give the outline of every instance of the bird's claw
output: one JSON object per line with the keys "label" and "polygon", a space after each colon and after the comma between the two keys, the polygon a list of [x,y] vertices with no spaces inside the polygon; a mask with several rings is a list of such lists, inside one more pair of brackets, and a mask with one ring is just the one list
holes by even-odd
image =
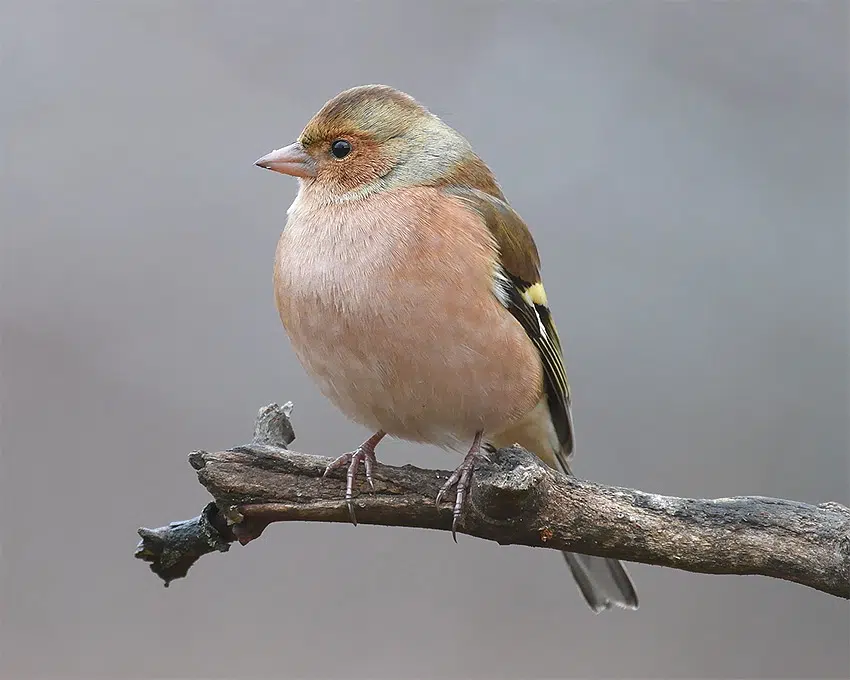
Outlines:
{"label": "bird's claw", "polygon": [[453,541],[457,543],[456,533],[458,524],[463,508],[464,502],[468,495],[471,484],[475,461],[478,454],[477,442],[466,456],[461,464],[449,477],[440,489],[436,498],[436,503],[438,507],[446,494],[452,487],[456,487],[456,495],[453,507],[452,532]]}
{"label": "bird's claw", "polygon": [[357,525],[356,515],[354,510],[353,493],[354,483],[361,461],[364,465],[366,478],[371,488],[374,492],[373,470],[376,459],[374,448],[362,445],[355,451],[343,454],[332,461],[325,469],[323,477],[327,477],[330,472],[347,466],[345,499],[352,524]]}

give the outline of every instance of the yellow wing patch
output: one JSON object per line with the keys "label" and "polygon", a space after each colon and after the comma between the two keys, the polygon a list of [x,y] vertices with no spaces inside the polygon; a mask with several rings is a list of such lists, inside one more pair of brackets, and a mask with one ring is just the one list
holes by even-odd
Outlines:
{"label": "yellow wing patch", "polygon": [[542,282],[537,282],[528,287],[523,293],[523,295],[530,304],[542,306],[548,308],[548,303],[546,294]]}

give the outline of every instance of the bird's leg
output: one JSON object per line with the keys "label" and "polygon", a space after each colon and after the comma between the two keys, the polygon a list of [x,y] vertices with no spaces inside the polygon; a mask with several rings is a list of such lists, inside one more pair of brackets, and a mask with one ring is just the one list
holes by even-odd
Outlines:
{"label": "bird's leg", "polygon": [[450,476],[437,495],[436,502],[438,507],[444,496],[452,487],[456,485],[456,497],[453,509],[452,534],[454,541],[457,542],[456,535],[456,528],[463,506],[464,501],[470,488],[475,461],[480,452],[481,446],[481,439],[483,434],[480,430],[475,436],[472,444],[462,463]]}
{"label": "bird's leg", "polygon": [[373,467],[376,462],[375,449],[377,445],[387,434],[383,431],[378,431],[358,447],[355,451],[343,454],[334,460],[327,466],[323,475],[325,477],[334,470],[347,466],[347,473],[345,498],[348,508],[351,521],[356,526],[357,522],[354,510],[353,497],[353,485],[360,463],[364,462],[366,478],[370,486],[374,491],[374,485],[372,475]]}

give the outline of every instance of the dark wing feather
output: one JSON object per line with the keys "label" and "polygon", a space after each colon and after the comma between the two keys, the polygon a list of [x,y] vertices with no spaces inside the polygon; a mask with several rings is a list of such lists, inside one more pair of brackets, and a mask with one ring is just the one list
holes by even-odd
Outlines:
{"label": "dark wing feather", "polygon": [[537,349],[543,363],[545,388],[551,417],[562,449],[556,454],[565,471],[570,471],[568,462],[574,448],[573,426],[571,412],[570,393],[558,337],[551,319],[551,314],[546,306],[533,303],[528,297],[528,286],[508,274],[503,285],[505,296],[502,302],[519,322]]}

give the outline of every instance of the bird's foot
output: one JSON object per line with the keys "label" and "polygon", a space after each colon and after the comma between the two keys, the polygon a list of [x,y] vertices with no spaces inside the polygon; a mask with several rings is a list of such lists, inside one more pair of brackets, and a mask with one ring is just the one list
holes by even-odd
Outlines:
{"label": "bird's foot", "polygon": [[456,487],[456,495],[453,510],[452,533],[453,540],[457,543],[456,532],[457,525],[462,511],[464,502],[470,490],[475,461],[480,453],[482,432],[477,432],[471,447],[460,466],[451,474],[438,493],[435,503],[439,506],[443,498],[452,487]]}
{"label": "bird's foot", "polygon": [[357,523],[353,501],[353,486],[360,464],[364,464],[366,478],[370,486],[374,491],[373,466],[377,463],[375,449],[377,445],[385,435],[384,431],[379,431],[358,447],[355,451],[343,454],[332,461],[326,468],[323,477],[327,477],[330,472],[347,466],[345,500],[347,504],[351,521],[356,527]]}

